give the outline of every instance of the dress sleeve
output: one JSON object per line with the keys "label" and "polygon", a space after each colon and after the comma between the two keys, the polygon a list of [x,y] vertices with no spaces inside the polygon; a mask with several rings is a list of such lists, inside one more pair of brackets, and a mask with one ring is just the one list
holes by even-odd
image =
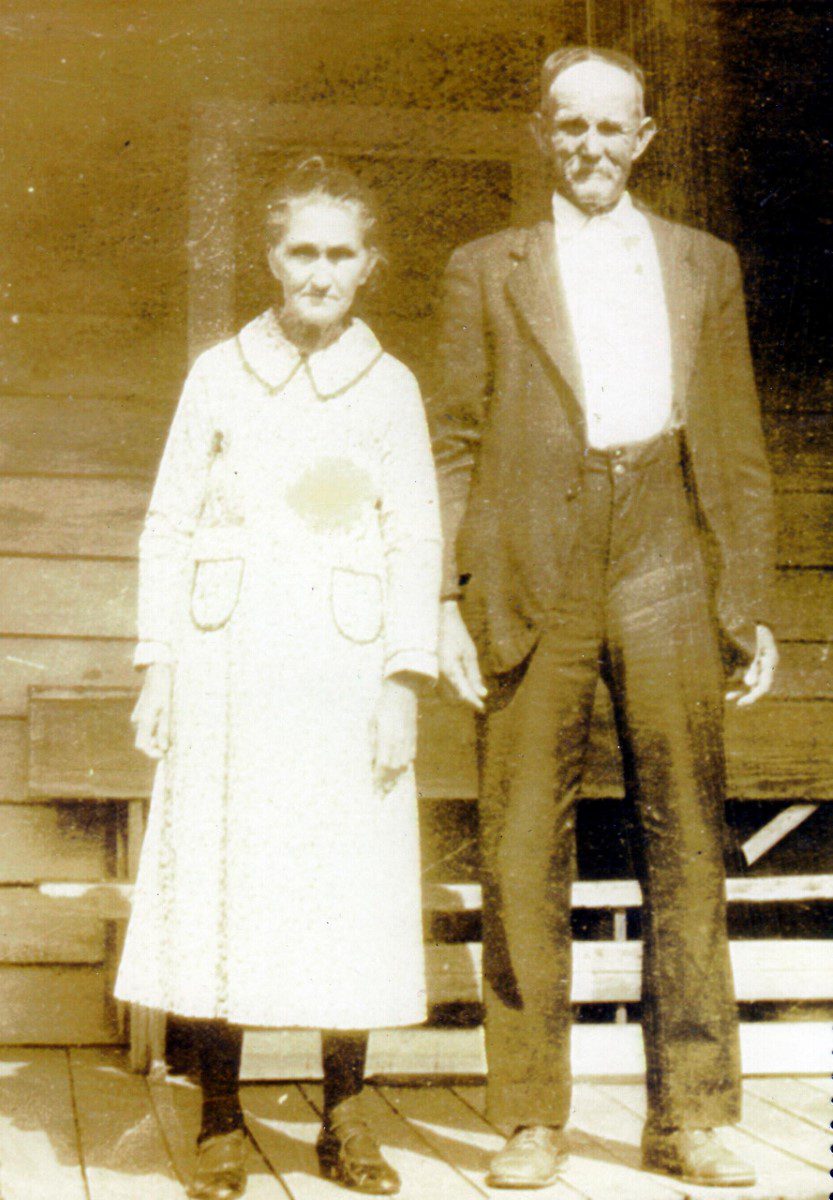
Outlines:
{"label": "dress sleeve", "polygon": [[214,441],[214,423],[211,417],[205,367],[198,359],[186,381],[169,433],[139,544],[138,643],[134,658],[135,666],[174,662],[175,632],[182,619],[183,606],[187,604],[189,551],[203,502]]}
{"label": "dress sleeve", "polygon": [[437,677],[437,642],[442,552],[437,487],[425,415],[417,381],[409,371],[401,367],[385,400],[386,410],[382,463],[381,527],[386,559],[385,677],[401,672],[412,672],[431,678]]}

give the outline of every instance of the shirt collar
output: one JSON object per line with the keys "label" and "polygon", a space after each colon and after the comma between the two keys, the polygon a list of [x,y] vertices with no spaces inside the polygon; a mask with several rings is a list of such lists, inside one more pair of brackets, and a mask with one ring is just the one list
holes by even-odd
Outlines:
{"label": "shirt collar", "polygon": [[270,308],[247,324],[234,340],[244,366],[272,394],[281,391],[300,370],[305,372],[319,400],[328,400],[346,391],[371,371],[384,352],[375,335],[363,321],[354,317],[335,341],[322,350],[305,355],[283,334],[274,310]]}
{"label": "shirt collar", "polygon": [[589,227],[603,223],[612,225],[623,232],[633,233],[638,222],[638,215],[629,192],[624,192],[614,208],[608,212],[592,216],[585,213],[569,200],[558,192],[554,192],[552,198],[552,208],[557,240],[561,242],[570,241]]}

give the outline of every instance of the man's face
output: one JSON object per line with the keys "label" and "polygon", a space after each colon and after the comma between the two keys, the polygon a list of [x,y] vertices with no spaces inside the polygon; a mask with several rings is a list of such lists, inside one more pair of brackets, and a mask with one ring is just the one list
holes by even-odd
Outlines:
{"label": "man's face", "polygon": [[550,92],[551,102],[546,112],[537,114],[534,128],[540,149],[553,168],[556,190],[589,215],[611,209],[625,191],[633,163],[641,156],[656,131],[652,119],[644,117],[641,94],[637,81],[624,70],[596,59],[570,66],[555,79]]}

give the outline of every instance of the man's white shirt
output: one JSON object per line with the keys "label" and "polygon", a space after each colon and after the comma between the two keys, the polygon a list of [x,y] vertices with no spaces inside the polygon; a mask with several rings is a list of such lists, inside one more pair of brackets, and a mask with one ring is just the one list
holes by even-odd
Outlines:
{"label": "man's white shirt", "polygon": [[612,211],[589,217],[557,192],[553,197],[556,259],[575,339],[583,382],[583,398],[589,444],[597,449],[647,440],[668,429],[672,420],[672,377],[669,322],[659,258],[649,223],[626,192]]}

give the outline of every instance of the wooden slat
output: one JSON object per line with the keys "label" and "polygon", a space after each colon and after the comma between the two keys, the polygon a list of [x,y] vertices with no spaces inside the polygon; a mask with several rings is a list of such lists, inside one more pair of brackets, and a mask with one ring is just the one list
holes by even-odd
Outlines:
{"label": "wooden slat", "polygon": [[[53,393],[34,396],[9,393],[0,396],[0,472],[30,475],[136,475],[151,479],[157,467],[171,419],[175,398],[173,392],[146,399],[125,396],[83,395],[76,389],[67,397],[64,380]],[[768,443],[777,484],[783,489],[803,492],[833,490],[833,424],[828,413],[777,413],[766,417]]]}
{"label": "wooden slat", "polygon": [[[778,941],[756,939],[730,943],[737,999],[741,1001],[820,999],[833,999],[833,942],[795,939]],[[614,1003],[639,1001],[641,994],[642,947],[640,942],[575,941],[573,945],[572,1003]],[[430,1001],[434,1004],[478,1002],[482,997],[481,976],[482,948],[477,942],[428,946],[427,953]]]}
{"label": "wooden slat", "polygon": [[174,405],[173,397],[147,400],[117,397],[66,395],[63,384],[54,394],[39,396],[0,395],[0,470],[7,474],[42,475],[88,475],[137,476],[150,481],[156,471],[170,424]]}
{"label": "wooden slat", "polygon": [[324,145],[339,153],[361,152],[370,144],[377,157],[397,156],[471,160],[503,160],[514,163],[528,144],[525,116],[515,111],[484,111],[473,109],[460,112],[437,108],[400,108],[388,105],[380,106],[308,103],[284,103],[235,107],[224,101],[221,105],[205,107],[202,120],[218,126],[222,123],[242,136],[265,143],[272,154],[276,144],[282,147]]}
{"label": "wooden slat", "polygon": [[122,1054],[100,1050],[71,1050],[70,1058],[79,1134],[90,1200],[150,1200],[181,1200],[182,1192],[155,1116],[144,1080],[125,1071]]}
{"label": "wooden slat", "polygon": [[780,646],[780,660],[773,689],[772,696],[779,699],[833,699],[833,656],[829,642],[799,643],[782,642]]}
{"label": "wooden slat", "polygon": [[[730,902],[755,903],[809,902],[833,900],[833,874],[729,878],[726,882],[726,893]],[[592,909],[640,907],[642,902],[641,890],[637,880],[576,881],[572,886],[572,907]],[[478,911],[481,906],[481,889],[479,883],[461,884],[431,884],[424,889],[425,907],[436,912]],[[77,887],[84,885],[67,885]]]}
{"label": "wooden slat", "polygon": [[84,637],[133,637],[135,632],[136,565],[131,562],[9,557],[0,559],[0,630],[7,634],[23,635],[27,634]]}
{"label": "wooden slat", "polygon": [[2,966],[0,970],[0,1043],[34,1045],[99,1044],[115,1042],[117,1037],[110,1014],[111,1005],[105,973],[97,966]]}
{"label": "wooden slat", "polygon": [[142,479],[63,477],[0,476],[0,553],[9,554],[136,558],[138,538],[150,496],[150,481]]}
{"label": "wooden slat", "polygon": [[48,313],[3,313],[0,317],[0,388],[8,392],[31,394],[53,393],[57,391],[100,396],[136,395],[150,397],[171,393],[182,370],[181,343],[177,336],[153,323],[136,319],[53,311]]}
{"label": "wooden slat", "polygon": [[66,1052],[61,1050],[42,1050],[28,1048],[24,1050],[0,1050],[0,1156],[3,1192],[9,1200],[87,1200],[81,1167],[75,1126]]}
{"label": "wooden slat", "polygon": [[[41,895],[75,915],[84,915],[104,920],[123,920],[129,916],[134,886],[127,883],[66,883],[46,880],[38,887]],[[775,876],[727,879],[727,896],[730,901],[760,904],[833,900],[833,875]],[[608,881],[578,881],[572,885],[572,904],[574,908],[603,909],[637,908],[642,904],[641,890],[637,880],[612,880]],[[479,911],[481,904],[481,888],[478,883],[461,884],[429,884],[423,888],[423,906],[429,912],[446,914]]]}
{"label": "wooden slat", "polygon": [[107,826],[110,816],[106,808],[97,810],[82,804],[49,805],[41,803],[27,804],[0,804],[0,884],[29,883],[45,880],[58,881],[87,881],[106,878],[108,874]]}
{"label": "wooden slat", "polygon": [[27,711],[28,689],[33,686],[65,687],[70,686],[98,686],[122,688],[136,687],[140,679],[132,665],[134,642],[92,639],[12,637],[0,639],[0,716],[25,716]]}
{"label": "wooden slat", "polygon": [[0,718],[0,802],[28,801],[28,734],[26,722],[21,718]]}
{"label": "wooden slat", "polygon": [[830,640],[833,633],[833,572],[807,570],[781,571],[776,581],[774,622],[776,633],[780,638],[788,640],[821,641]]}
{"label": "wooden slat", "polygon": [[103,689],[94,694],[53,691],[46,694],[33,692],[30,707],[30,755],[29,776],[30,790],[35,795],[61,797],[73,796],[90,799],[129,798],[149,794],[154,764],[133,748],[133,733],[129,718],[135,701],[132,695]]}
{"label": "wooden slat", "polygon": [[[70,560],[21,557],[0,559],[0,631],[6,634],[101,637],[133,637],[135,632],[136,564],[124,561]],[[833,572],[814,570],[788,570],[779,573],[775,596],[775,622],[777,634],[784,640],[823,641],[833,636]]]}
{"label": "wooden slat", "polygon": [[[473,1077],[485,1075],[486,1065],[482,1026],[463,1028],[430,1027],[372,1031],[366,1069],[368,1078]],[[807,1086],[829,1097],[829,1083],[822,1075],[829,1061],[829,1022],[804,1022],[776,1021],[740,1024],[741,1053],[744,1074],[788,1075],[807,1074]],[[320,1036],[313,1031],[282,1031],[248,1030],[244,1036],[242,1079],[321,1079]],[[637,1025],[578,1024],[572,1028],[572,1068],[574,1077],[643,1076],[645,1069],[642,1029]]]}
{"label": "wooden slat", "polygon": [[101,964],[105,956],[104,928],[101,922],[52,902],[35,888],[8,887],[0,889],[0,964]]}
{"label": "wooden slat", "polygon": [[[150,497],[150,480],[143,479],[0,475],[0,554],[85,556],[95,558],[115,557],[135,560],[141,527]],[[833,563],[833,493],[800,494],[787,492],[778,496],[779,534],[778,562],[785,567],[830,567]]]}
{"label": "wooden slat", "polygon": [[[92,689],[76,692],[45,689],[32,694],[29,784],[32,795],[61,798],[128,798],[148,795],[153,765],[135,751],[129,717],[134,701],[133,695]],[[729,709],[727,716],[727,744],[729,767],[729,797],[741,799],[802,799],[809,802],[833,798],[833,722],[825,704],[801,701],[779,703],[765,702],[752,710]],[[423,799],[475,798],[477,785],[474,758],[474,727],[470,712],[462,707],[426,703],[422,710],[417,775]],[[608,704],[594,724],[583,791],[586,797],[616,797],[622,794],[618,751]]]}
{"label": "wooden slat", "polygon": [[796,491],[833,490],[833,423],[829,412],[773,411],[763,416],[769,454],[777,485],[781,488]]}
{"label": "wooden slat", "polygon": [[787,567],[829,567],[833,562],[833,493],[781,493],[777,497],[778,531],[778,563]]}
{"label": "wooden slat", "polygon": [[[810,801],[833,797],[833,721],[826,705],[803,701],[776,703],[765,701],[751,710],[727,709],[727,744],[730,797],[741,799],[796,798]],[[421,715],[417,771],[421,794],[426,798],[475,797],[477,790],[474,745],[474,723],[469,711],[462,706],[424,704]],[[618,750],[609,703],[605,701],[594,722],[582,791],[583,796],[603,798],[622,795]]]}

